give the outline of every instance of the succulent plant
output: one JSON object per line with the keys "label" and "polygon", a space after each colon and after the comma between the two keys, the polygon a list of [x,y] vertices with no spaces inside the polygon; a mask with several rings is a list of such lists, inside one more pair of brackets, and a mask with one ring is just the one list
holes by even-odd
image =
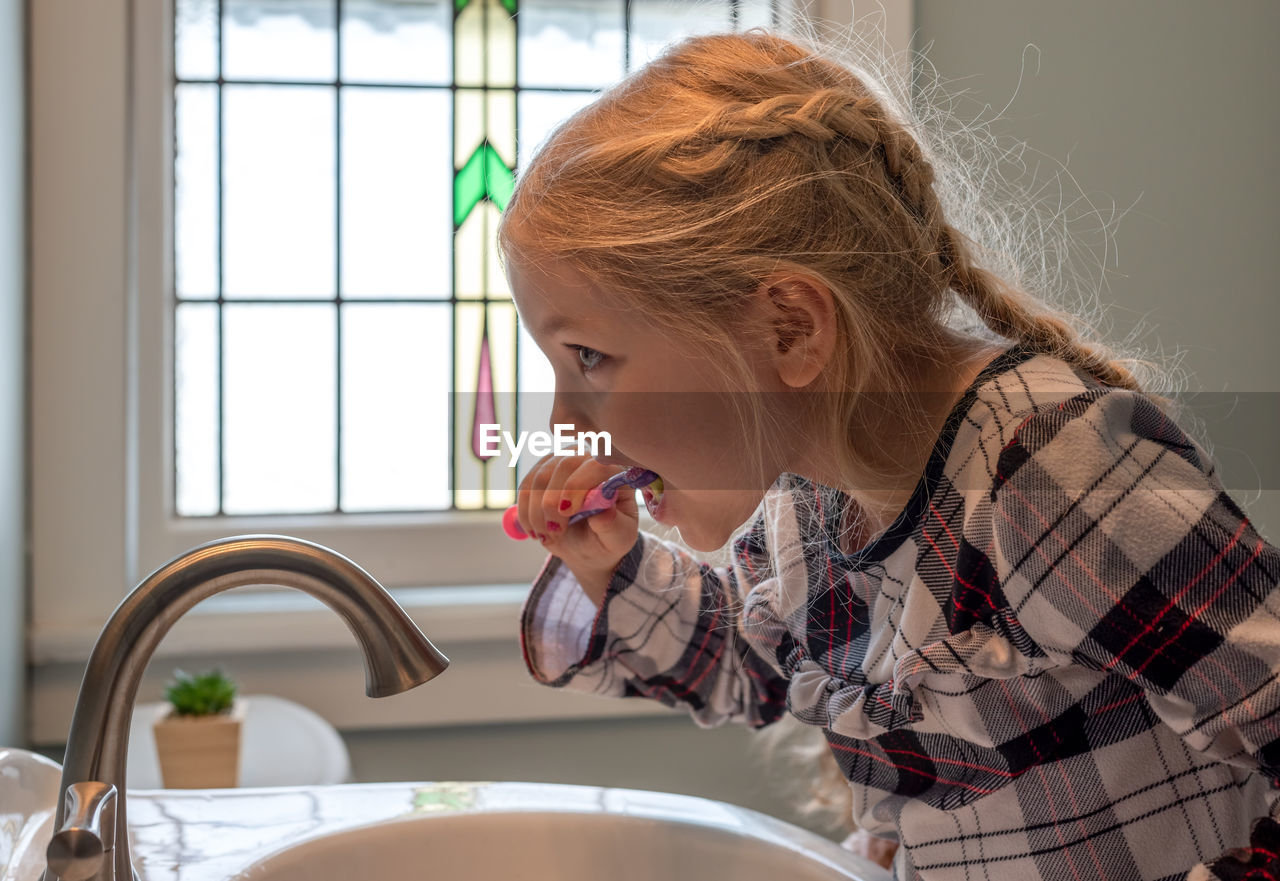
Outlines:
{"label": "succulent plant", "polygon": [[166,698],[172,706],[175,714],[181,716],[204,716],[224,713],[232,707],[237,689],[236,683],[220,670],[216,669],[206,673],[193,675],[175,669],[174,680],[166,688]]}

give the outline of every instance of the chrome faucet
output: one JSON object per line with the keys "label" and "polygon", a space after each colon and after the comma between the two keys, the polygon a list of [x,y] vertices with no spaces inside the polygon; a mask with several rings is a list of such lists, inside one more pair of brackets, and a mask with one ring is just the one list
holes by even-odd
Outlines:
{"label": "chrome faucet", "polygon": [[138,685],[152,653],[176,620],[205,598],[235,587],[270,584],[296,588],[322,601],[344,619],[364,652],[367,695],[380,697],[406,691],[440,674],[449,664],[381,585],[353,562],[322,546],[289,537],[261,535],[228,538],[199,546],[158,569],[136,587],[114,611],[95,644],[80,688],[66,749],[54,835],[48,847],[46,881],[134,881],[137,877],[130,860],[125,798],[128,737]]}

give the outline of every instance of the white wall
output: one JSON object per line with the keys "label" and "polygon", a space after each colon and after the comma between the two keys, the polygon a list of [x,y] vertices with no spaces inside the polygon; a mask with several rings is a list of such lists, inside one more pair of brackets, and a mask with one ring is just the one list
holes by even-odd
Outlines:
{"label": "white wall", "polygon": [[25,64],[23,6],[22,0],[0,0],[0,745],[23,744],[25,676],[25,469],[24,465],[25,291]]}
{"label": "white wall", "polygon": [[996,131],[1027,141],[1044,178],[1052,163],[1063,163],[1099,210],[1133,207],[1118,224],[1110,253],[1109,285],[1102,295],[1121,337],[1144,318],[1151,331],[1141,343],[1183,353],[1196,413],[1202,417],[1229,493],[1244,507],[1263,537],[1280,542],[1280,348],[1274,339],[1280,323],[1275,240],[1280,227],[1280,109],[1274,44],[1280,35],[1280,4],[1270,0],[1147,0],[1119,3],[1112,0],[915,0],[916,48],[932,45],[927,55],[941,77],[967,93],[961,108],[1007,108]]}

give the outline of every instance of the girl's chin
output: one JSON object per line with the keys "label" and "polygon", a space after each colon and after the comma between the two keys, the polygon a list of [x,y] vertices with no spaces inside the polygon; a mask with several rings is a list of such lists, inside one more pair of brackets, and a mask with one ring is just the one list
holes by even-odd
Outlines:
{"label": "girl's chin", "polygon": [[[733,537],[737,530],[750,520],[759,501],[752,493],[714,493],[705,498],[697,493],[682,493],[668,489],[658,501],[656,508],[649,506],[649,510],[655,521],[678,530],[682,542],[691,549],[701,552],[713,552],[721,550]],[[741,513],[741,521],[735,519],[737,513]]]}
{"label": "girl's chin", "polygon": [[719,551],[728,543],[733,535],[733,530],[729,529],[721,530],[691,529],[677,524],[677,529],[683,543],[693,550],[703,553],[711,553]]}

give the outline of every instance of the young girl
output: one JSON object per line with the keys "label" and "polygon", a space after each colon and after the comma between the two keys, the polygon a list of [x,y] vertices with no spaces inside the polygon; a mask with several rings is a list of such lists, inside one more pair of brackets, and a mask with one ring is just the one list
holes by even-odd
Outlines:
{"label": "young girl", "polygon": [[[540,682],[603,694],[650,697],[688,710],[698,724],[768,725],[786,713],[822,731],[852,794],[852,820],[863,831],[898,842],[896,877],[937,879],[1270,878],[1280,865],[1280,827],[1274,818],[1280,771],[1279,551],[1264,541],[1221,487],[1208,457],[1125,367],[1027,294],[978,265],[974,248],[943,215],[933,168],[908,126],[862,77],[790,41],[758,32],[688,39],[558,128],[521,177],[499,233],[520,318],[556,370],[554,422],[611,434],[614,453],[603,460],[547,458],[522,483],[518,519],[553,554],[535,584],[522,619],[526,664]],[[645,493],[652,514],[696,550],[714,550],[733,537],[731,565],[716,569],[639,530],[634,500],[571,526],[589,488],[633,464],[658,473],[663,488]],[[986,326],[963,329],[961,303]]]}

